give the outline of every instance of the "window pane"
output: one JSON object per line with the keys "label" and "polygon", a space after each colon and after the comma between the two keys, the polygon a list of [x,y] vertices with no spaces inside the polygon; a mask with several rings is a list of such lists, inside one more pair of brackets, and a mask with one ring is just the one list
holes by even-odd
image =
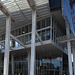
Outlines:
{"label": "window pane", "polygon": [[28,26],[25,26],[25,33],[28,33]]}
{"label": "window pane", "polygon": [[40,22],[41,21],[37,22],[37,30],[40,29],[41,29],[41,25]]}
{"label": "window pane", "polygon": [[43,30],[41,35],[42,39],[42,41],[45,41],[45,30]]}
{"label": "window pane", "polygon": [[46,19],[42,20],[42,28],[46,27],[45,26],[45,20]]}
{"label": "window pane", "polygon": [[29,44],[28,43],[28,35],[25,35],[25,45]]}
{"label": "window pane", "polygon": [[22,27],[22,34],[25,34],[25,27]]}
{"label": "window pane", "polygon": [[21,35],[21,28],[19,28],[19,35]]}
{"label": "window pane", "polygon": [[28,28],[28,32],[31,32],[32,28],[32,27],[31,23]]}
{"label": "window pane", "polygon": [[49,40],[50,38],[50,29],[46,29],[46,40]]}

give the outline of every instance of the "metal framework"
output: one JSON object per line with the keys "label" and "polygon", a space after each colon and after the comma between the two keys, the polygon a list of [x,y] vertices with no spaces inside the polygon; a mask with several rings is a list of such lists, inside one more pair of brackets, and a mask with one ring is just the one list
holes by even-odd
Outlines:
{"label": "metal framework", "polygon": [[11,39],[12,38],[19,43],[25,48],[27,47],[24,45],[24,44],[11,34],[10,35]]}
{"label": "metal framework", "polygon": [[[11,29],[13,29],[13,28],[17,28],[23,25],[29,23],[29,21],[31,21],[32,18],[32,13],[30,7],[28,3],[27,0],[15,0],[15,1],[14,0],[5,0],[5,1],[3,1],[4,6],[7,7],[10,12],[15,19],[16,22],[15,23],[12,23]],[[36,0],[35,4],[36,2],[37,10],[38,10],[37,16],[39,12],[39,16],[38,16],[39,19],[41,17],[42,18],[42,17],[46,17],[46,16],[51,15],[49,13],[51,11],[49,10],[49,4],[48,3],[49,1],[48,0],[43,0],[42,2],[41,0]],[[7,18],[2,14],[2,12],[0,12],[0,35],[1,33],[5,32],[5,18]],[[26,16],[24,17],[24,15]],[[15,2],[16,1],[16,2]],[[17,3],[17,4],[16,3]]]}

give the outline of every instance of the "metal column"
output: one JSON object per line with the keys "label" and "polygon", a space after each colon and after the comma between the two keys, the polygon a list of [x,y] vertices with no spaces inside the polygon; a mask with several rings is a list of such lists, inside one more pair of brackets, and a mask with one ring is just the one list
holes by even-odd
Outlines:
{"label": "metal column", "polygon": [[5,43],[5,47],[4,60],[4,75],[8,75],[9,73],[9,56],[10,44],[10,35],[11,23],[11,18],[12,17],[8,16],[6,18],[6,34]]}
{"label": "metal column", "polygon": [[35,70],[34,72],[35,68],[35,41],[36,29],[36,11],[32,11],[32,35],[31,48],[31,60],[30,71],[30,75],[35,75],[35,72],[34,74]]}
{"label": "metal column", "polygon": [[2,62],[1,57],[1,53],[0,56],[0,75],[1,73],[1,69],[2,63],[1,60]]}
{"label": "metal column", "polygon": [[[69,74],[72,75],[73,75],[72,66],[72,62],[71,49],[71,42],[69,41],[67,41],[67,43],[68,55],[69,67]],[[66,21],[66,33],[69,39],[69,36],[70,32],[68,23]]]}
{"label": "metal column", "polygon": [[75,47],[72,48],[73,54],[73,61],[74,71],[74,75],[75,75]]}
{"label": "metal column", "polygon": [[12,67],[12,75],[14,75],[14,54],[11,55],[11,59],[12,65],[11,63]]}
{"label": "metal column", "polygon": [[31,53],[32,52],[28,51],[28,75],[30,75],[30,63],[31,57]]}

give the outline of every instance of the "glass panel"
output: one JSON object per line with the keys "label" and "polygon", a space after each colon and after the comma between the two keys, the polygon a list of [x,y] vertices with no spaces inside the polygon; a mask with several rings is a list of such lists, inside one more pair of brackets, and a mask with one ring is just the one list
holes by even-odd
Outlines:
{"label": "glass panel", "polygon": [[25,26],[25,33],[28,33],[28,26],[29,25]]}
{"label": "glass panel", "polygon": [[20,42],[24,43],[25,41],[25,36],[22,36],[22,41]]}
{"label": "glass panel", "polygon": [[46,19],[46,27],[50,26],[50,17]]}
{"label": "glass panel", "polygon": [[50,2],[50,7],[53,8],[60,7],[61,5],[61,0],[48,0],[50,1],[49,4]]}
{"label": "glass panel", "polygon": [[25,45],[28,45],[28,35],[25,35]]}
{"label": "glass panel", "polygon": [[50,75],[54,75],[54,71],[50,71]]}
{"label": "glass panel", "polygon": [[19,28],[19,35],[21,35],[21,28]]}
{"label": "glass panel", "polygon": [[25,27],[22,27],[22,34],[25,34]]}
{"label": "glass panel", "polygon": [[45,41],[45,31],[44,29],[41,33],[42,41]]}
{"label": "glass panel", "polygon": [[42,28],[45,28],[45,20],[46,19],[42,20]]}
{"label": "glass panel", "polygon": [[31,23],[28,27],[28,32],[31,32],[32,31],[32,27]]}
{"label": "glass panel", "polygon": [[10,40],[10,47],[12,47],[12,40]]}
{"label": "glass panel", "polygon": [[18,47],[18,43],[19,42],[15,41],[15,47]]}
{"label": "glass panel", "polygon": [[1,50],[1,46],[0,44],[0,48]]}
{"label": "glass panel", "polygon": [[28,43],[31,44],[31,34],[28,35],[29,39]]}
{"label": "glass panel", "polygon": [[60,72],[59,71],[55,71],[55,75],[59,75]]}
{"label": "glass panel", "polygon": [[38,22],[37,23],[37,30],[40,29],[41,29],[41,25],[40,21]]}
{"label": "glass panel", "polygon": [[50,38],[50,29],[46,29],[46,40],[49,40]]}
{"label": "glass panel", "polygon": [[41,59],[40,56],[38,60],[37,58],[36,65],[36,75],[57,75],[61,74],[61,73],[60,69],[61,71],[61,67],[62,65],[61,66],[62,62],[62,57],[58,57],[54,56],[52,57],[48,56],[46,60],[46,57],[42,55],[41,54]]}

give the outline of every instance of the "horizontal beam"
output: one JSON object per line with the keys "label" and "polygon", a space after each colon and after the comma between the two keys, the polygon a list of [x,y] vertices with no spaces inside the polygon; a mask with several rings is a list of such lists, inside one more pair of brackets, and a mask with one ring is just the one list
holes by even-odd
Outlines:
{"label": "horizontal beam", "polygon": [[75,38],[71,39],[62,41],[59,41],[59,43],[65,43],[69,41],[75,41]]}
{"label": "horizontal beam", "polygon": [[43,43],[38,33],[36,31],[36,34],[38,38],[42,45],[43,45]]}
{"label": "horizontal beam", "polygon": [[12,21],[14,22],[15,21],[13,17],[9,11],[4,4],[0,1],[0,9],[6,16],[10,16]]}
{"label": "horizontal beam", "polygon": [[27,47],[15,37],[11,34],[10,35],[11,39],[12,38],[19,43],[25,48]]}

